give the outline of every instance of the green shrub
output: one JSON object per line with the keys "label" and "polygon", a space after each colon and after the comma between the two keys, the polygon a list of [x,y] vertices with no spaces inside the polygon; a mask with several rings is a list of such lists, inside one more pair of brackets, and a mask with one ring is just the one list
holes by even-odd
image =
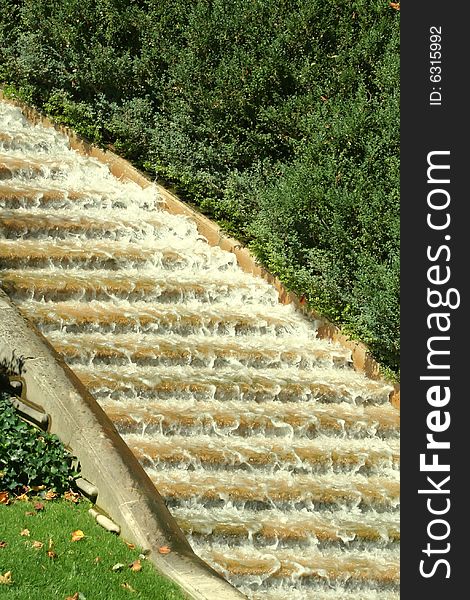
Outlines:
{"label": "green shrub", "polygon": [[58,438],[54,435],[43,432],[28,424],[19,417],[9,398],[8,394],[0,392],[0,490],[19,491],[26,486],[30,487],[43,485],[60,493],[69,489],[72,481],[77,474],[73,468],[74,458],[66,451]]}

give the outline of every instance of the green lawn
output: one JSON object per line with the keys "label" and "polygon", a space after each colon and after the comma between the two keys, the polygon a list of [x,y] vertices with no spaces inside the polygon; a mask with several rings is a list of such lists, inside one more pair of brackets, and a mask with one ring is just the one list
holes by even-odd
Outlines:
{"label": "green lawn", "polygon": [[[0,598],[28,600],[71,599],[75,600],[122,599],[183,600],[185,597],[178,587],[158,574],[152,563],[144,558],[139,549],[125,543],[123,539],[101,528],[88,513],[91,503],[82,499],[77,504],[63,498],[49,501],[36,498],[23,501],[17,500],[9,504],[0,504]],[[85,537],[72,542],[72,533],[82,531]]]}

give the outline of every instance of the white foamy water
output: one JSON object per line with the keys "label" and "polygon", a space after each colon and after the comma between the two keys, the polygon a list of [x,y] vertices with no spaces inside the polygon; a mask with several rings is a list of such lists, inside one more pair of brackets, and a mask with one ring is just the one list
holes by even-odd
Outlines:
{"label": "white foamy water", "polygon": [[371,380],[352,370],[350,351],[317,337],[314,324],[290,306],[280,304],[275,290],[269,283],[241,271],[233,254],[208,245],[190,218],[166,212],[153,184],[146,188],[114,178],[105,165],[70,150],[67,138],[52,129],[30,125],[16,108],[0,102],[0,277],[2,287],[44,334],[96,398],[154,482],[196,552],[252,600],[398,600],[399,590],[399,414],[387,400],[392,387]]}

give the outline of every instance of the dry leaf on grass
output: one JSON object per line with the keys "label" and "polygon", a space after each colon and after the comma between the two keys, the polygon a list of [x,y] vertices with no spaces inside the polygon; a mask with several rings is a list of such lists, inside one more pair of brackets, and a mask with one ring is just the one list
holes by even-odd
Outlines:
{"label": "dry leaf on grass", "polygon": [[131,592],[136,592],[136,590],[130,586],[131,585],[127,583],[123,583],[122,582],[121,587]]}
{"label": "dry leaf on grass", "polygon": [[9,493],[5,491],[1,491],[3,492],[0,492],[0,504],[6,504],[6,505],[10,503],[9,494]]}
{"label": "dry leaf on grass", "polygon": [[77,592],[72,596],[67,596],[65,600],[79,600],[79,593]]}
{"label": "dry leaf on grass", "polygon": [[56,498],[57,497],[57,493],[52,490],[49,490],[45,493],[44,498],[47,500],[52,500]]}
{"label": "dry leaf on grass", "polygon": [[135,544],[127,542],[125,542],[127,546],[130,550],[134,550],[135,548]]}
{"label": "dry leaf on grass", "polygon": [[23,529],[20,533],[21,536],[24,536],[29,537],[30,536],[30,532],[29,529]]}
{"label": "dry leaf on grass", "polygon": [[34,508],[36,511],[40,511],[44,510],[44,504],[40,502],[38,502],[34,504]]}
{"label": "dry leaf on grass", "polygon": [[34,511],[26,511],[25,514],[25,516],[35,516],[37,513]]}
{"label": "dry leaf on grass", "polygon": [[112,571],[116,572],[119,571],[120,571],[126,566],[122,563],[117,563],[112,567]]}
{"label": "dry leaf on grass", "polygon": [[20,495],[15,497],[16,501],[29,501],[28,492],[24,492],[24,493]]}
{"label": "dry leaf on grass", "polygon": [[142,569],[142,565],[140,560],[138,559],[137,558],[134,562],[129,565],[130,569],[133,571],[139,571]]}
{"label": "dry leaf on grass", "polygon": [[171,552],[171,548],[168,546],[162,546],[158,548],[158,552],[161,554],[167,554]]}
{"label": "dry leaf on grass", "polygon": [[44,545],[41,541],[38,541],[36,540],[32,542],[32,547],[37,549],[41,549]]}
{"label": "dry leaf on grass", "polygon": [[12,580],[11,571],[8,571],[4,573],[6,574],[0,575],[0,584],[5,584],[7,585],[12,583]]}
{"label": "dry leaf on grass", "polygon": [[65,492],[63,496],[64,496],[65,499],[72,502],[77,503],[79,502],[80,495],[77,493],[70,490],[70,491]]}
{"label": "dry leaf on grass", "polygon": [[391,2],[390,1],[389,6],[392,8],[396,10],[400,10],[400,3]]}
{"label": "dry leaf on grass", "polygon": [[71,535],[72,535],[71,540],[72,542],[79,541],[85,537],[85,535],[83,531],[81,530],[75,530],[77,531],[73,531]]}
{"label": "dry leaf on grass", "polygon": [[56,553],[53,549],[54,543],[52,539],[53,538],[49,538],[47,556],[52,559],[58,558]]}
{"label": "dry leaf on grass", "polygon": [[0,540],[0,549],[1,549],[6,547],[7,543],[6,541]]}

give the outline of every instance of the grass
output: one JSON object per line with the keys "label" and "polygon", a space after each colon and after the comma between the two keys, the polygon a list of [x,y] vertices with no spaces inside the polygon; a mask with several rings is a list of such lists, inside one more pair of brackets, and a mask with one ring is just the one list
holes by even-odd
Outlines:
{"label": "grass", "polygon": [[[66,599],[75,600],[128,600],[133,599],[184,600],[184,596],[177,586],[159,574],[152,563],[146,560],[139,549],[99,526],[88,512],[91,504],[83,498],[75,503],[63,498],[47,501],[37,497],[0,504],[0,598],[32,600]],[[72,532],[83,531],[84,537],[72,542]],[[9,571],[5,581],[1,581]]]}

